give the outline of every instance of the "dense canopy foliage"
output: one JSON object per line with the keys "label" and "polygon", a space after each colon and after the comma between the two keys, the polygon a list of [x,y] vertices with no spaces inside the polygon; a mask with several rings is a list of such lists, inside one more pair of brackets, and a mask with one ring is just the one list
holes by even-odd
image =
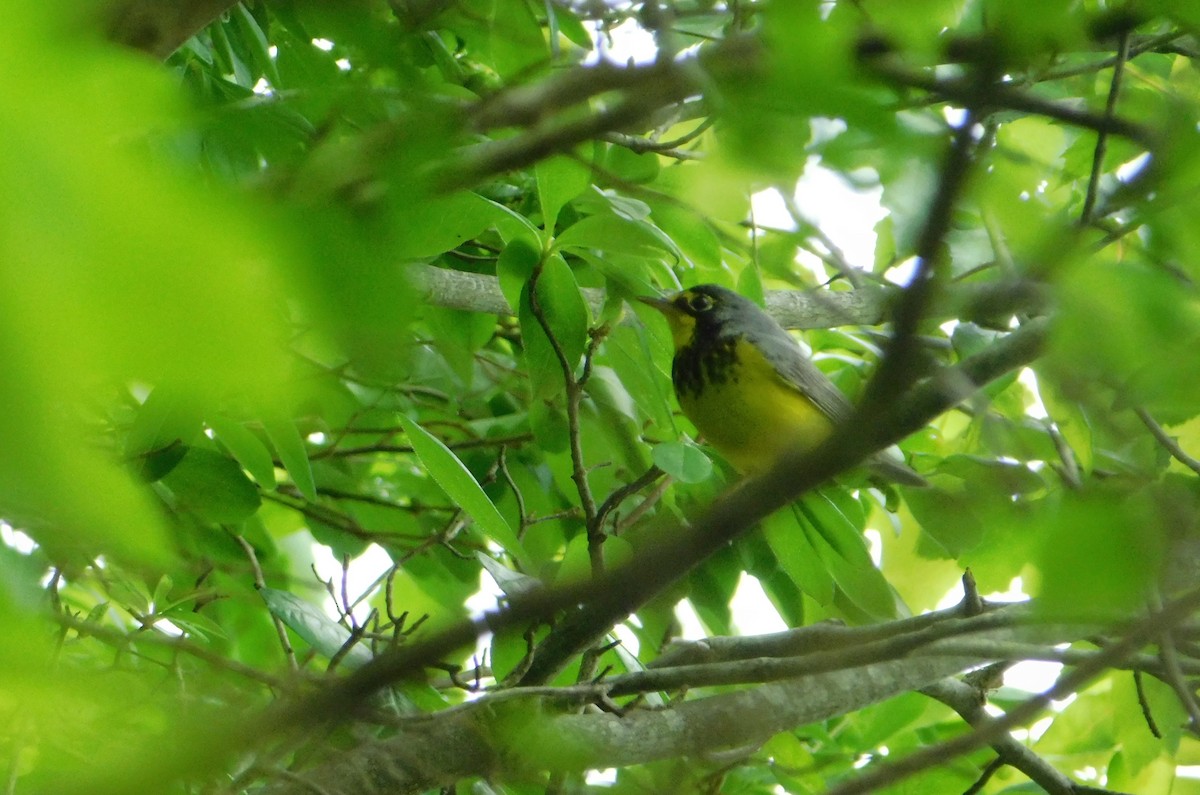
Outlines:
{"label": "dense canopy foliage", "polygon": [[[0,697],[5,793],[503,793],[1200,792],[1186,766],[1200,763],[1198,521],[1200,517],[1200,224],[1200,4],[1155,2],[991,0],[654,0],[99,1],[15,3],[0,48],[0,349],[6,370],[0,428]],[[854,419],[814,453],[742,483],[679,412],[670,385],[671,338],[661,317],[631,299],[709,281],[738,289],[798,331],[821,369],[858,404]],[[879,484],[853,465],[895,443],[929,488]]]}

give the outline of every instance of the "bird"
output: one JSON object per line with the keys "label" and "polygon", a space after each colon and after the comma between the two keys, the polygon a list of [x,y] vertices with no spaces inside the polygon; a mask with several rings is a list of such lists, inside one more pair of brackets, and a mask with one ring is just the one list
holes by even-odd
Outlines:
{"label": "bird", "polygon": [[[787,452],[815,448],[854,413],[852,403],[802,351],[794,338],[757,304],[732,290],[713,284],[702,284],[662,297],[641,297],[637,299],[665,315],[675,345],[671,379],[681,409],[703,436],[740,474],[751,476],[767,471]],[[866,461],[872,475],[901,485],[922,486],[929,485],[914,469],[879,452]]]}

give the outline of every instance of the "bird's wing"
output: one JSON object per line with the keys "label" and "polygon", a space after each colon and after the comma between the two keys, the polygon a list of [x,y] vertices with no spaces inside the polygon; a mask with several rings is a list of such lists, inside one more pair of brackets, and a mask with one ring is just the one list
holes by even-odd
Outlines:
{"label": "bird's wing", "polygon": [[775,329],[775,333],[760,333],[756,341],[766,358],[786,382],[810,400],[836,424],[845,423],[852,413],[853,406],[843,393],[806,357],[802,354],[796,341],[782,329]]}

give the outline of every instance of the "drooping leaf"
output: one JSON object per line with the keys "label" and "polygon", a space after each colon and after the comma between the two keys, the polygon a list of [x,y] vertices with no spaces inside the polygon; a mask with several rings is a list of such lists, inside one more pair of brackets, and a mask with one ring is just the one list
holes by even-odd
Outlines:
{"label": "drooping leaf", "polygon": [[242,423],[219,414],[213,414],[206,417],[206,422],[219,442],[225,445],[242,466],[248,471],[263,488],[272,489],[276,486],[275,468],[271,452],[263,441]]}
{"label": "drooping leaf", "polygon": [[265,431],[281,461],[296,487],[307,500],[316,501],[316,488],[305,444],[293,422],[287,420],[271,419],[263,421]]}
{"label": "drooping leaf", "polygon": [[574,374],[586,347],[589,318],[589,310],[570,269],[558,255],[546,259],[536,280],[536,303],[541,312],[534,311],[534,293],[527,282],[521,296],[519,316],[530,378],[537,396],[544,398],[564,390],[564,361]]}
{"label": "drooping leaf", "polygon": [[407,417],[401,415],[398,419],[405,431],[416,454],[430,475],[454,502],[476,522],[484,533],[492,538],[514,557],[523,569],[530,570],[530,560],[514,531],[458,457],[440,441]]}
{"label": "drooping leaf", "polygon": [[590,185],[590,172],[588,168],[574,159],[563,155],[538,162],[535,168],[538,192],[542,211],[544,226],[548,234],[553,234],[559,213],[564,205]]}
{"label": "drooping leaf", "polygon": [[[325,615],[320,609],[289,592],[264,587],[258,590],[271,613],[302,638],[314,649],[327,658],[332,658],[340,652],[352,635],[350,630]],[[368,648],[360,643],[356,643],[341,658],[340,664],[351,669],[360,667],[371,660],[372,656]]]}

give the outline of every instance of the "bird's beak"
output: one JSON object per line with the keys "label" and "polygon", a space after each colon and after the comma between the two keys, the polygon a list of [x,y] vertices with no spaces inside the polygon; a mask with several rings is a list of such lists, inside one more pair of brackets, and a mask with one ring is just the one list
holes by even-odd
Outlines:
{"label": "bird's beak", "polygon": [[678,314],[678,310],[674,306],[668,299],[659,297],[651,297],[637,296],[636,300],[654,308],[668,317]]}
{"label": "bird's beak", "polygon": [[638,301],[652,307],[664,315],[671,333],[674,345],[677,350],[687,344],[691,337],[695,324],[694,318],[682,310],[671,300],[674,296],[668,298],[654,297],[637,297]]}

